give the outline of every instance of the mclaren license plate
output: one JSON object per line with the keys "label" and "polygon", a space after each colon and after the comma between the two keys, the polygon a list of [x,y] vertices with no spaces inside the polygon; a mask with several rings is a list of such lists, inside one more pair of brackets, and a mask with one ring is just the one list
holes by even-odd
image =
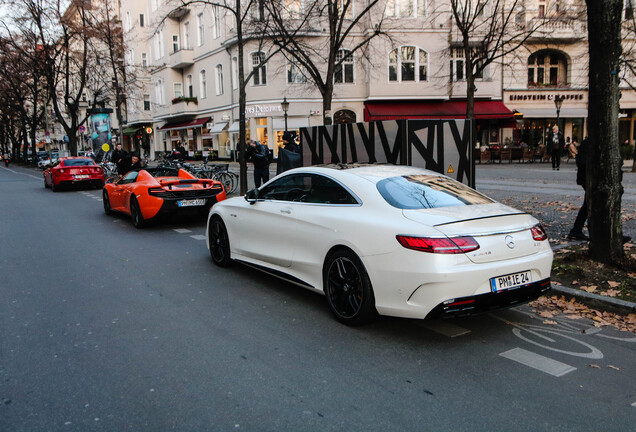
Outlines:
{"label": "mclaren license plate", "polygon": [[205,205],[206,201],[205,199],[190,199],[188,200],[182,200],[178,201],[178,206],[180,207],[201,206]]}
{"label": "mclaren license plate", "polygon": [[531,283],[531,275],[530,271],[525,271],[516,273],[500,276],[490,279],[491,288],[492,292],[497,292],[515,288]]}

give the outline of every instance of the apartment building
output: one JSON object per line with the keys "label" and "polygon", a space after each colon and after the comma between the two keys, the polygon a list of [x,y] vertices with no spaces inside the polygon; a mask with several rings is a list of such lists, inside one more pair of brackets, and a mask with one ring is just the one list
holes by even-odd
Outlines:
{"label": "apartment building", "polygon": [[[141,105],[129,109],[128,126],[135,137],[148,140],[151,158],[182,143],[192,156],[213,156],[222,159],[232,158],[238,142],[238,63],[235,19],[225,9],[202,4],[180,7],[170,0],[149,0],[145,2],[121,0],[121,12],[131,60],[142,73],[138,74],[140,93],[134,100]],[[374,13],[362,20],[364,26],[352,38],[352,45],[381,22],[387,36],[374,38],[364,53],[342,50],[337,56],[345,59],[334,78],[334,92],[330,115],[334,123],[409,118],[464,118],[466,110],[466,73],[461,42],[447,0],[385,0]],[[542,23],[543,27],[520,49],[500,62],[489,65],[475,82],[475,114],[478,145],[512,145],[524,141],[531,145],[540,145],[556,117],[555,97],[564,98],[558,121],[567,136],[580,140],[586,135],[587,99],[587,34],[583,0],[526,0],[521,5],[516,24],[521,27]],[[245,42],[244,69],[255,72],[247,85],[246,125],[248,137],[264,143],[276,152],[285,128],[291,130],[323,124],[322,97],[300,67],[280,53],[261,64],[271,51],[256,40]],[[633,140],[636,109],[636,94],[625,87],[621,101],[622,116],[621,133]],[[283,0],[283,4],[300,14],[308,0]],[[312,35],[318,45],[328,37],[324,29],[317,29]],[[353,14],[368,2],[355,0]],[[283,99],[290,103],[287,112],[283,112]],[[250,12],[252,18],[259,19],[258,13]]]}

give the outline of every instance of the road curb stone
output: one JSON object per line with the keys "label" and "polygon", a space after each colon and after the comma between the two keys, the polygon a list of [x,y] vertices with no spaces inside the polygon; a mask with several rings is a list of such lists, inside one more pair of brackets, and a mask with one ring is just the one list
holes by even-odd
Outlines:
{"label": "road curb stone", "polygon": [[631,313],[636,313],[636,303],[591,293],[581,290],[553,284],[552,287],[551,292],[565,297],[569,299],[573,298],[577,301],[589,307],[623,315],[627,315]]}

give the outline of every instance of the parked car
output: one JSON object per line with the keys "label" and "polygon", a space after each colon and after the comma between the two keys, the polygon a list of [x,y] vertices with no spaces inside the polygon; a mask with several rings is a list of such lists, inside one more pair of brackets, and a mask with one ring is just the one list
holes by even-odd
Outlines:
{"label": "parked car", "polygon": [[149,168],[130,171],[117,181],[109,179],[103,189],[103,204],[105,213],[110,214],[114,211],[130,215],[134,226],[140,228],[144,226],[150,221],[164,215],[194,213],[203,217],[208,214],[210,208],[216,203],[225,199],[226,194],[222,183],[214,180],[197,178],[183,169],[163,168]]}
{"label": "parked car", "polygon": [[57,191],[64,187],[78,186],[100,188],[104,185],[105,179],[103,170],[90,158],[72,157],[64,157],[57,160],[43,171],[44,181],[44,185],[46,188],[50,187],[53,191]]}
{"label": "parked car", "polygon": [[530,215],[497,202],[454,180],[434,172],[414,167],[369,165],[346,169],[335,167],[305,167],[287,171],[243,197],[231,198],[214,206],[208,218],[207,243],[213,262],[222,267],[239,261],[325,295],[330,309],[339,321],[353,326],[373,320],[377,314],[413,318],[464,315],[517,304],[534,299],[550,288],[550,274],[553,255],[545,231],[536,219]]}
{"label": "parked car", "polygon": [[50,157],[48,152],[42,152],[44,153],[41,157],[39,152],[38,155],[38,162],[37,164],[39,168],[45,168],[51,165],[55,164],[55,162],[59,160],[59,153],[55,152],[50,154]]}

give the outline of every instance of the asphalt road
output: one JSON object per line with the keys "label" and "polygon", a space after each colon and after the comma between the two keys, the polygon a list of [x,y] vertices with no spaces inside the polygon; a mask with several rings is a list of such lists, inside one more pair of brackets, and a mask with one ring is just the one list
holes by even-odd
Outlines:
{"label": "asphalt road", "polygon": [[[127,218],[103,215],[100,191],[53,192],[45,190],[38,171],[0,167],[0,226],[2,230],[0,270],[0,431],[451,431],[636,431],[636,335],[595,328],[588,321],[563,319],[549,325],[526,306],[481,316],[448,321],[421,321],[386,318],[366,327],[348,328],[333,320],[322,297],[241,266],[221,270],[212,264],[205,246],[203,221],[173,222],[143,230],[134,229]],[[510,192],[523,201],[521,191]]]}

